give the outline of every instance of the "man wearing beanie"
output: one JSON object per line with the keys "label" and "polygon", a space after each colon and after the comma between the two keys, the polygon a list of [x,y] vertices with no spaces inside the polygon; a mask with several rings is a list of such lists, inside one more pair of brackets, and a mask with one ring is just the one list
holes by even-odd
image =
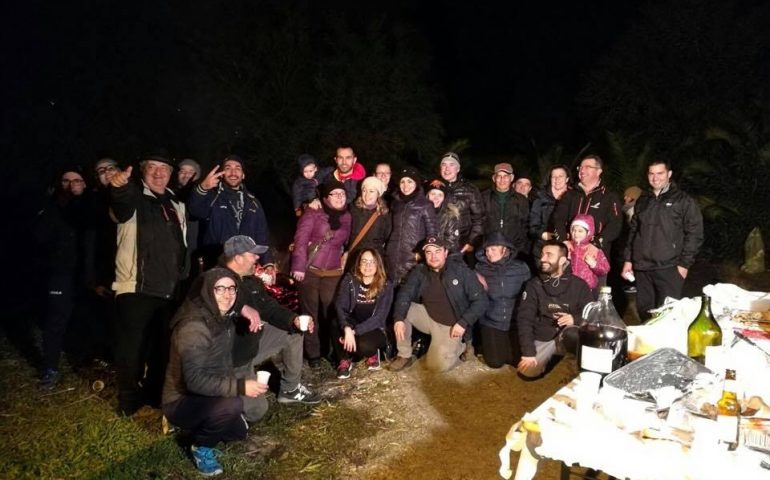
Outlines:
{"label": "man wearing beanie", "polygon": [[[251,237],[258,245],[269,245],[269,230],[265,212],[259,200],[244,185],[245,176],[242,157],[233,154],[226,157],[221,164],[214,167],[192,192],[188,201],[191,215],[201,221],[202,235],[200,248],[208,266],[215,264],[217,258],[222,252],[222,247],[226,240],[237,235],[245,235]],[[269,265],[273,262],[269,249],[262,257],[263,265]]]}
{"label": "man wearing beanie", "polygon": [[480,242],[483,232],[484,208],[480,192],[477,187],[460,175],[460,156],[453,152],[447,152],[442,157],[440,165],[440,173],[447,186],[447,201],[456,204],[460,211],[459,238],[462,246],[461,253],[471,252]]}
{"label": "man wearing beanie", "polygon": [[703,241],[703,219],[697,203],[671,180],[672,172],[667,161],[657,158],[648,165],[647,177],[651,188],[643,193],[636,203],[630,223],[624,257],[622,276],[626,278],[635,277],[637,290],[636,305],[641,319],[645,320],[650,317],[648,311],[661,305],[667,296],[677,299],[681,297],[684,282]]}
{"label": "man wearing beanie", "polygon": [[168,187],[173,171],[173,163],[166,151],[158,151],[147,155],[140,165],[142,179],[140,184],[131,180],[132,167],[117,173],[111,179],[111,209],[118,223],[118,249],[116,259],[116,277],[112,287],[115,292],[119,329],[116,333],[115,361],[117,372],[119,410],[126,415],[131,415],[144,404],[159,405],[168,351],[167,338],[168,325],[178,298],[180,286],[188,271],[186,245],[187,215],[185,206]]}

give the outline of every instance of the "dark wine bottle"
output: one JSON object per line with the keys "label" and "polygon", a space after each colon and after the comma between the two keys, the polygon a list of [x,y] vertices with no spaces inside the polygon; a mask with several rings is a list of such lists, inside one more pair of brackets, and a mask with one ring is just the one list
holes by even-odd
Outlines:
{"label": "dark wine bottle", "polygon": [[583,321],[578,330],[579,343],[577,351],[577,362],[581,371],[591,371],[605,375],[621,367],[626,363],[628,344],[628,338],[626,326],[613,305],[611,287],[601,287],[598,301],[587,304],[583,312]]}

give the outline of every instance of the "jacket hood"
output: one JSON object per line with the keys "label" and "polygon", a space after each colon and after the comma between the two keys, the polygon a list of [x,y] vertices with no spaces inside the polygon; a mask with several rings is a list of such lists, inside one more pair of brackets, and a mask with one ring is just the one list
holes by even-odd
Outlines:
{"label": "jacket hood", "polygon": [[587,230],[587,235],[585,239],[582,243],[590,243],[594,237],[595,231],[595,225],[593,217],[589,215],[581,214],[576,215],[571,224],[571,226],[577,225],[581,226]]}
{"label": "jacket hood", "polygon": [[234,272],[228,269],[220,267],[214,267],[204,273],[204,277],[199,295],[197,298],[198,302],[216,318],[223,318],[229,315],[232,311],[232,309],[223,316],[220,313],[214,294],[214,286],[219,279],[226,277],[231,278],[236,285],[240,282]]}

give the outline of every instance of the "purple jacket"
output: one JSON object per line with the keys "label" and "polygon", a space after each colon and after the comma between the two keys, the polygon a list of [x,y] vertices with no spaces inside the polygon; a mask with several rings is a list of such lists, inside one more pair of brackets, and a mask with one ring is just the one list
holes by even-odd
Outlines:
{"label": "purple jacket", "polygon": [[[310,244],[316,245],[324,242],[312,260],[312,266],[319,269],[332,270],[341,268],[340,262],[342,253],[351,231],[351,216],[349,212],[344,213],[340,219],[341,226],[337,231],[331,231],[328,221],[328,216],[323,209],[307,209],[299,219],[294,238],[294,248],[291,259],[292,267],[290,271],[305,272],[307,268],[308,249]],[[326,242],[322,241],[329,232],[334,233]]]}

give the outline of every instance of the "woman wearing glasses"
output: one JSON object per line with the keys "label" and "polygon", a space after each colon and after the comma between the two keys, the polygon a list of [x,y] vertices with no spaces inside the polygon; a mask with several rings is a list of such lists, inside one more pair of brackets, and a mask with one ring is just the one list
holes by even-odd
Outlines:
{"label": "woman wearing glasses", "polygon": [[237,378],[233,366],[232,354],[235,325],[233,319],[237,288],[236,274],[226,268],[216,267],[205,272],[199,296],[191,296],[186,299],[171,322],[172,331],[170,354],[163,392],[162,410],[167,419],[174,425],[191,432],[193,440],[192,457],[199,471],[208,476],[222,473],[222,468],[216,457],[215,446],[221,441],[233,441],[245,438],[249,426],[242,416],[243,408],[242,396],[257,397],[267,392],[269,386],[257,382],[256,377]]}
{"label": "woman wearing glasses", "polygon": [[339,363],[337,368],[338,378],[345,379],[350,377],[354,358],[366,358],[366,363],[369,370],[377,370],[381,369],[380,352],[384,351],[387,343],[385,330],[387,317],[393,300],[393,285],[386,277],[382,259],[375,249],[365,248],[358,254],[351,273],[346,274],[340,284],[335,303],[337,314],[336,329],[338,339],[333,343]]}
{"label": "woman wearing glasses", "polygon": [[351,216],[347,209],[346,192],[344,184],[332,178],[320,186],[321,209],[307,209],[299,219],[294,239],[294,248],[291,259],[292,269],[292,276],[299,284],[300,313],[309,315],[316,320],[316,330],[304,334],[304,353],[311,367],[320,367],[321,356],[330,353],[330,328],[329,321],[332,315],[331,306],[337,286],[343,273],[342,256],[344,246],[347,242],[351,231]]}

